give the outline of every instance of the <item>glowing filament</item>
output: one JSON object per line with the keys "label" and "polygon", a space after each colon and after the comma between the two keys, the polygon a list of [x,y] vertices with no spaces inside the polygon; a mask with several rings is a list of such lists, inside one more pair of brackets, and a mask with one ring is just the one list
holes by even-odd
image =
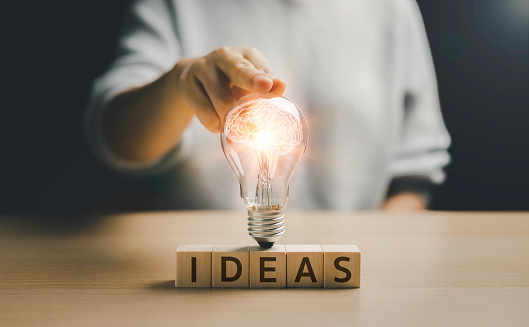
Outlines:
{"label": "glowing filament", "polygon": [[295,117],[283,104],[272,98],[251,100],[236,107],[228,113],[224,126],[224,134],[229,141],[246,144],[255,150],[260,169],[258,176],[255,201],[256,210],[270,210],[272,206],[272,192],[271,181],[274,176],[279,156],[289,154],[295,146],[301,143],[303,139],[303,132],[299,117]]}
{"label": "glowing filament", "polygon": [[225,128],[224,132],[228,139],[237,143],[246,143],[259,151],[265,151],[274,155],[285,155],[291,152],[292,148],[301,143],[303,136],[301,123],[289,112],[279,107],[277,103],[269,99],[262,99],[260,100],[254,100],[243,104],[231,111],[226,118]]}

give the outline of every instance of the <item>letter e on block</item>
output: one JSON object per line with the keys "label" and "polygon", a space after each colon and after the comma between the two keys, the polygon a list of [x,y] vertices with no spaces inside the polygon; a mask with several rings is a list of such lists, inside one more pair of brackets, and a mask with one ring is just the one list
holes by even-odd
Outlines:
{"label": "letter e on block", "polygon": [[353,245],[322,245],[324,253],[324,276],[324,288],[356,288],[360,287],[360,269],[361,253],[357,246]]}
{"label": "letter e on block", "polygon": [[249,288],[249,246],[233,245],[216,245],[213,247],[212,260],[212,286],[215,288]]}
{"label": "letter e on block", "polygon": [[292,287],[315,288],[323,287],[324,272],[323,251],[320,245],[286,245],[287,257],[287,287]]}
{"label": "letter e on block", "polygon": [[250,246],[250,288],[282,288],[286,287],[286,251],[284,245],[275,245],[271,248],[267,249],[256,246]]}
{"label": "letter e on block", "polygon": [[195,287],[199,288],[204,287],[206,288],[211,287],[212,280],[211,269],[213,245],[205,244],[187,244],[181,245],[176,249],[176,270],[175,287]]}

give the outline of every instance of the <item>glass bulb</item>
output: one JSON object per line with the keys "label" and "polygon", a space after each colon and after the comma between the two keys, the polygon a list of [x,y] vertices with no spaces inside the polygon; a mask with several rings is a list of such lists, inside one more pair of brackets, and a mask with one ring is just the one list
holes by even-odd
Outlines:
{"label": "glass bulb", "polygon": [[221,141],[223,150],[240,183],[241,197],[248,211],[249,219],[249,234],[263,247],[271,247],[280,237],[284,232],[284,209],[287,204],[290,180],[305,151],[308,137],[306,122],[302,113],[294,103],[285,97],[268,94],[250,94],[243,97],[233,104],[226,114],[221,129]]}

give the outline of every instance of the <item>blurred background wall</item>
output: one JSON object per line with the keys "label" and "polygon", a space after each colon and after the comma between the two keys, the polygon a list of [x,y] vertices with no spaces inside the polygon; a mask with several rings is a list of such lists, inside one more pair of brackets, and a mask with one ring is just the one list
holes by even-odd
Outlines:
{"label": "blurred background wall", "polygon": [[[83,111],[92,80],[103,72],[111,61],[122,18],[129,1],[125,0],[93,1],[32,2],[11,2],[2,9],[2,97],[0,173],[0,213],[63,215],[83,214],[111,210],[145,210],[165,207],[148,181],[129,179],[115,174],[99,164],[89,153],[82,134]],[[528,16],[520,15],[519,5],[526,0],[419,0],[436,68],[444,118],[453,140],[450,150],[453,162],[447,169],[447,182],[435,192],[434,209],[449,210],[529,210],[529,41],[527,25]]]}

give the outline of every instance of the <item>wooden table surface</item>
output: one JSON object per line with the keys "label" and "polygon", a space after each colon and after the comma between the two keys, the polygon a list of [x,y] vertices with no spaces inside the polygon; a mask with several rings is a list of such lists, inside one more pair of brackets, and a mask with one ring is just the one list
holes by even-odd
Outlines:
{"label": "wooden table surface", "polygon": [[81,224],[58,228],[61,223],[15,217],[0,217],[0,326],[284,326],[529,326],[529,213],[456,213],[386,214],[374,212],[344,213],[327,212],[287,213],[287,231],[280,243],[341,244],[357,244],[362,252],[362,287],[358,289],[278,289],[272,290],[174,289],[174,250],[179,243],[253,244],[246,230],[246,216],[240,212],[198,211],[192,212],[140,213],[102,216]]}

